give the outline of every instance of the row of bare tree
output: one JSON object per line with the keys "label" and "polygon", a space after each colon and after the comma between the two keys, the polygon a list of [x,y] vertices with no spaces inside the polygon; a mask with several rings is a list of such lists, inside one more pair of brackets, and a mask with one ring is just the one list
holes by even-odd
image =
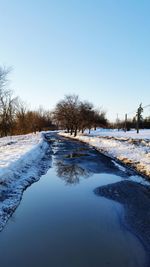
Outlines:
{"label": "row of bare tree", "polygon": [[40,131],[46,129],[50,129],[54,127],[52,124],[52,114],[48,111],[47,111],[42,108],[37,109],[39,110],[34,111],[29,109],[25,103],[18,97],[14,96],[14,95],[13,91],[9,89],[9,85],[8,80],[9,69],[4,68],[0,66],[0,135],[1,137],[9,135],[18,134],[25,134],[31,132]]}
{"label": "row of bare tree", "polygon": [[57,124],[58,124],[59,128],[66,129],[69,134],[69,131],[72,136],[73,132],[75,137],[77,135],[77,131],[82,131],[82,134],[83,133],[85,129],[89,129],[89,133],[90,132],[91,128],[102,127],[106,127],[108,123],[106,117],[105,111],[101,109],[95,109],[92,103],[91,103],[87,101],[81,101],[77,95],[66,95],[65,98],[57,103],[54,113],[54,119]]}
{"label": "row of bare tree", "polygon": [[78,130],[84,132],[84,130],[88,128],[90,132],[90,128],[102,127],[107,126],[107,121],[105,112],[101,109],[95,109],[92,103],[85,101],[81,101],[78,96],[74,95],[69,95],[65,96],[63,100],[59,101],[54,111],[52,112],[45,110],[42,107],[35,111],[29,109],[25,103],[18,97],[14,96],[13,91],[9,89],[9,85],[8,80],[9,69],[3,68],[5,67],[0,67],[0,137],[17,134],[24,134],[44,130],[49,130],[61,128],[61,129],[65,129],[72,134],[76,135]]}

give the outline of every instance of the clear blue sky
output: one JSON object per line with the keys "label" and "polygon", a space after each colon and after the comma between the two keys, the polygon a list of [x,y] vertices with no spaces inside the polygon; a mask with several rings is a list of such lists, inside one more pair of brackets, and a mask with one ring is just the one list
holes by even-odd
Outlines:
{"label": "clear blue sky", "polygon": [[140,0],[34,0],[28,0],[24,1],[16,0],[0,0],[0,65],[13,66],[13,71],[11,75],[11,87],[15,89],[16,94],[35,107],[42,105],[46,108],[52,108],[60,98],[63,98],[64,94],[73,93],[79,94],[82,98],[91,101],[97,106],[103,106],[107,111],[108,119],[115,119],[117,112],[121,118],[125,112],[133,110],[142,102],[144,105],[149,104],[150,100],[150,0]]}

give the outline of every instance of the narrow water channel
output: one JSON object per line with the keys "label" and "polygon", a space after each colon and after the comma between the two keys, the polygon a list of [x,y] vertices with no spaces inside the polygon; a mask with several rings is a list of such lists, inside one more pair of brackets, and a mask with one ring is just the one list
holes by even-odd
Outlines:
{"label": "narrow water channel", "polygon": [[24,193],[23,198],[19,206],[3,230],[0,234],[0,266],[5,267],[109,267],[147,267],[147,255],[143,245],[139,238],[131,232],[124,222],[125,211],[124,206],[120,203],[104,196],[97,196],[94,191],[98,187],[126,180],[134,174],[128,171],[124,172],[119,169],[110,159],[102,155],[87,145],[77,142],[58,137],[54,135],[50,144],[53,152],[52,161],[52,166],[44,176],[36,183],[32,184]]}

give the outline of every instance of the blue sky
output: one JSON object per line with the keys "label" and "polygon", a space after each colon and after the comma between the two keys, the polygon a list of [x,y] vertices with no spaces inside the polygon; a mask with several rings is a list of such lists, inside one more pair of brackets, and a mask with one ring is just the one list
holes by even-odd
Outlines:
{"label": "blue sky", "polygon": [[11,86],[19,96],[29,103],[34,108],[42,105],[46,108],[53,108],[58,100],[66,94],[71,93],[79,94],[82,99],[86,99],[93,102],[97,106],[102,106],[106,110],[109,119],[115,119],[117,112],[120,118],[124,118],[124,113],[134,110],[141,102],[145,105],[150,104],[150,18],[150,1],[142,0],[42,0],[28,0],[24,1],[14,0],[0,0],[0,65],[12,66],[13,70],[11,74]]}

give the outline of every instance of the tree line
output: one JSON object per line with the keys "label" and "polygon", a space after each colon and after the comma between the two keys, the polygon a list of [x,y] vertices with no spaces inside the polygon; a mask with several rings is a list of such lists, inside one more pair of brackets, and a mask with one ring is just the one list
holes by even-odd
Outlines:
{"label": "tree line", "polygon": [[52,122],[52,116],[51,112],[42,108],[42,107],[37,110],[32,110],[28,108],[28,107],[19,97],[15,96],[13,91],[9,89],[9,84],[8,77],[10,70],[6,68],[2,67],[0,67],[0,137],[17,134],[24,134],[37,131],[54,129],[55,127]]}
{"label": "tree line", "polygon": [[106,113],[101,109],[95,109],[92,103],[85,101],[81,101],[77,95],[67,95],[61,100],[57,103],[54,111],[46,110],[41,107],[37,110],[33,110],[29,109],[25,102],[24,102],[17,96],[15,96],[13,91],[9,89],[9,84],[8,77],[10,70],[5,68],[0,67],[0,137],[9,135],[22,134],[27,134],[27,133],[45,130],[65,129],[72,134],[76,135],[78,130],[83,132],[88,128],[90,133],[91,128],[101,127],[105,127],[109,124],[106,118]]}
{"label": "tree line", "polygon": [[15,96],[13,91],[9,89],[9,82],[8,77],[10,69],[4,67],[0,67],[0,137],[10,135],[25,134],[38,131],[47,130],[64,129],[72,135],[76,136],[78,131],[83,133],[87,128],[89,131],[93,128],[96,130],[97,127],[102,127],[115,128],[129,130],[132,128],[137,128],[137,120],[138,122],[138,127],[142,129],[146,128],[150,130],[150,117],[143,118],[142,115],[143,110],[141,104],[137,111],[138,116],[136,116],[132,119],[124,121],[125,120],[119,121],[118,119],[116,123],[109,123],[106,117],[106,112],[101,108],[95,108],[91,102],[85,100],[81,100],[78,95],[67,95],[61,100],[57,103],[55,108],[53,111],[47,110],[41,107],[39,109],[35,110],[30,109],[26,103],[21,100],[18,96]]}

